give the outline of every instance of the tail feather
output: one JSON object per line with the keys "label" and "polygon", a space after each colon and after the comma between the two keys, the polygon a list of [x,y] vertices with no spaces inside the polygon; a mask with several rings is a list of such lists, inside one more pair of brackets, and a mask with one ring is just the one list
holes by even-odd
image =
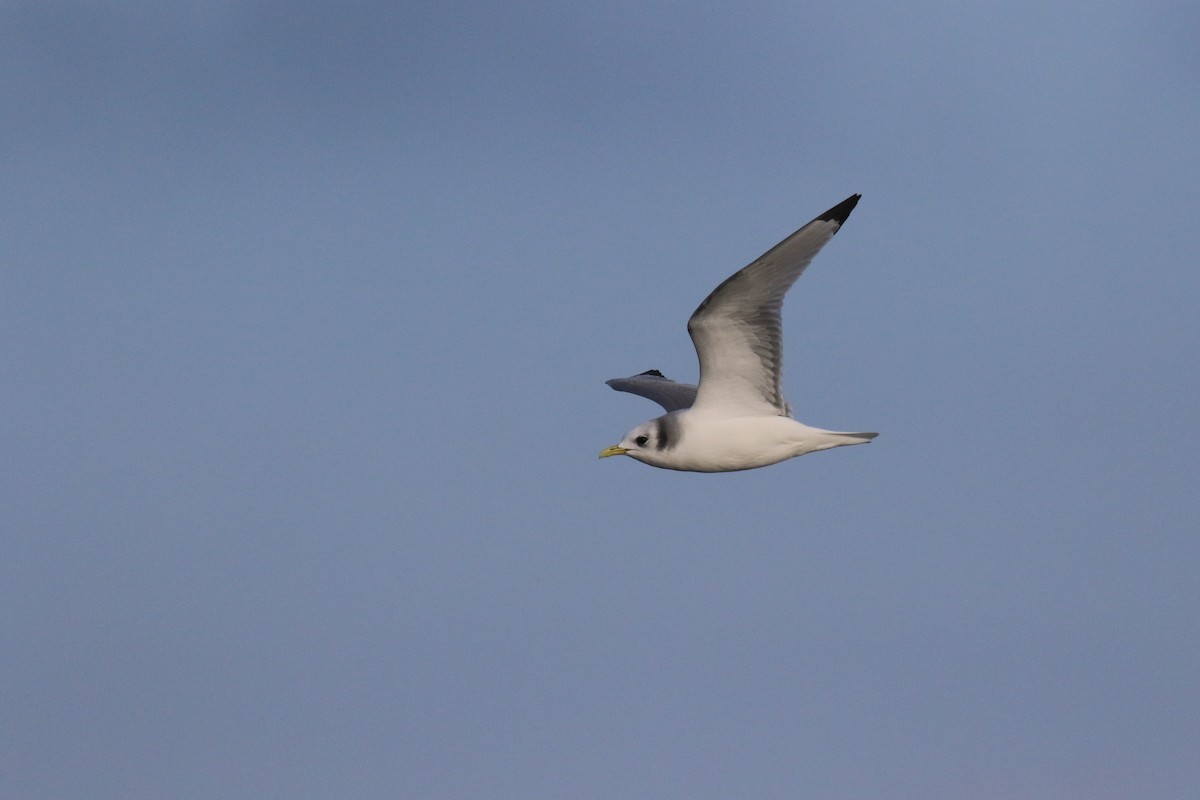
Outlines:
{"label": "tail feather", "polygon": [[851,445],[867,444],[879,435],[874,432],[845,432],[811,428],[800,426],[805,431],[805,435],[797,440],[797,455]]}
{"label": "tail feather", "polygon": [[878,432],[830,432],[844,440],[838,442],[838,445],[844,445],[863,444],[868,443],[879,435]]}

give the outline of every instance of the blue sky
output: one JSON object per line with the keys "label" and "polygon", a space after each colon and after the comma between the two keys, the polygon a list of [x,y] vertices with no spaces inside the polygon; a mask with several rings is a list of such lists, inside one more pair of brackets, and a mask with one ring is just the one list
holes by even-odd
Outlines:
{"label": "blue sky", "polygon": [[[0,796],[30,798],[1192,798],[1200,788],[1200,675],[1198,466],[1200,182],[1199,12],[1185,3],[651,4],[95,3],[9,2],[0,7],[2,433],[0,536]],[[602,381],[653,367],[686,381],[696,376],[685,319],[720,280],[853,191],[864,199],[785,305],[785,390],[800,420],[826,428],[881,431],[878,441],[735,475],[675,474],[596,454],[656,409]]]}

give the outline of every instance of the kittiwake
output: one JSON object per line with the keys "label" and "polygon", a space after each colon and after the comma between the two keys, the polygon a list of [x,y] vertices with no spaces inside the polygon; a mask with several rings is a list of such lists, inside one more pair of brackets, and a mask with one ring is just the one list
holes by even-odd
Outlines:
{"label": "kittiwake", "polygon": [[699,360],[700,378],[698,386],[671,381],[655,370],[606,382],[611,388],[640,395],[659,404],[668,412],[629,431],[619,444],[602,450],[599,457],[625,455],[652,466],[682,471],[715,472],[746,470],[774,464],[800,455],[841,446],[868,443],[879,434],[872,432],[838,432],[809,427],[794,419],[781,391],[782,344],[781,310],[785,294],[824,245],[835,235],[861,198],[856,193],[808,223],[718,286],[697,308],[687,324]]}

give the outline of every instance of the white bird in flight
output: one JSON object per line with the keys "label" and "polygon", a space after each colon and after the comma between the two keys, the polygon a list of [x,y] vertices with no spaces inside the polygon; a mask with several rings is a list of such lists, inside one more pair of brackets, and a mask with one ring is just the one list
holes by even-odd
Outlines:
{"label": "white bird in flight", "polygon": [[668,412],[629,431],[619,444],[602,450],[599,458],[624,455],[655,467],[686,471],[709,472],[737,471],[766,466],[808,453],[840,446],[868,443],[879,434],[872,432],[838,432],[809,427],[792,418],[780,386],[782,360],[781,311],[784,296],[822,247],[836,234],[861,197],[856,193],[796,231],[765,254],[721,283],[698,307],[687,325],[701,366],[699,386],[674,382],[655,370],[606,382],[614,389],[637,394],[658,403]]}

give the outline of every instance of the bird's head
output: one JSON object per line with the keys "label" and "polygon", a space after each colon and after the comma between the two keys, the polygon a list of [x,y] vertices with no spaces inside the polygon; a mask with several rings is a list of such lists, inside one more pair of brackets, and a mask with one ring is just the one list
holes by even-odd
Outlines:
{"label": "bird's head", "polygon": [[667,417],[660,417],[635,427],[625,435],[619,444],[604,449],[598,457],[603,458],[618,455],[626,455],[643,462],[653,464],[659,460],[658,456],[671,444],[669,434],[670,426],[667,421]]}

